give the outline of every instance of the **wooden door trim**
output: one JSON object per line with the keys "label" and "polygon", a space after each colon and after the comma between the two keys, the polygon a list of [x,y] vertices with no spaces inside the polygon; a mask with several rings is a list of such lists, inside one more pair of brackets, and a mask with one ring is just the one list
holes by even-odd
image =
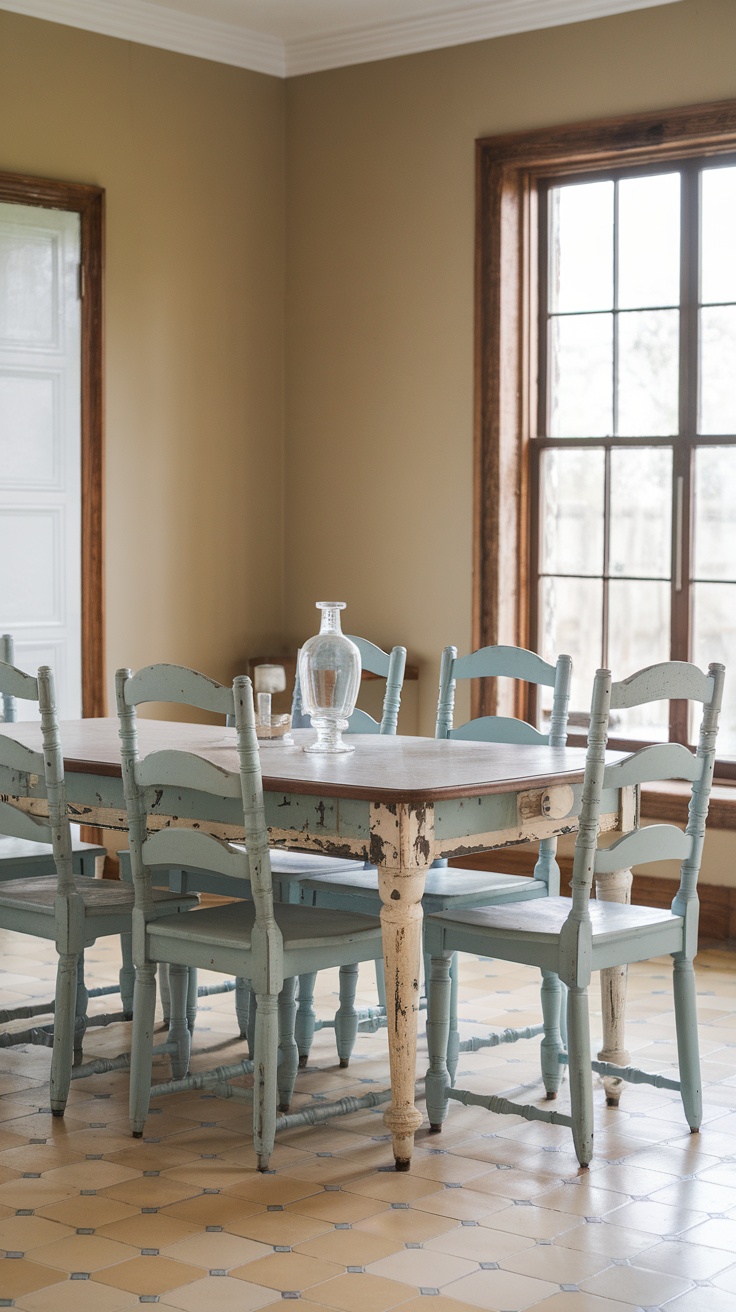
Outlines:
{"label": "wooden door trim", "polygon": [[103,543],[103,472],[104,402],[103,360],[104,260],[104,190],[100,187],[0,172],[0,202],[29,205],[80,213],[80,250],[82,286],[81,313],[81,471],[82,711],[84,717],[104,716],[106,712],[105,677]]}

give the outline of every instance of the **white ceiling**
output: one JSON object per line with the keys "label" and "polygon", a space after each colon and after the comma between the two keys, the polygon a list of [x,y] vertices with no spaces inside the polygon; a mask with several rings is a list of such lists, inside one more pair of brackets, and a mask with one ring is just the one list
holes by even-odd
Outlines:
{"label": "white ceiling", "polygon": [[674,0],[483,0],[470,4],[465,0],[311,0],[0,0],[1,9],[283,77],[397,56],[678,2]]}

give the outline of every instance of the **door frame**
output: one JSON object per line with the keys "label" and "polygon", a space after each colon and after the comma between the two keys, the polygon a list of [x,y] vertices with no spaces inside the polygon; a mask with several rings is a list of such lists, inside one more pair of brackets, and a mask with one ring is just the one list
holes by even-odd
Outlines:
{"label": "door frame", "polygon": [[81,309],[81,478],[82,713],[84,717],[104,716],[106,712],[105,676],[103,544],[103,448],[104,426],[103,333],[104,285],[104,222],[105,192],[101,187],[0,172],[0,202],[75,212],[80,214]]}

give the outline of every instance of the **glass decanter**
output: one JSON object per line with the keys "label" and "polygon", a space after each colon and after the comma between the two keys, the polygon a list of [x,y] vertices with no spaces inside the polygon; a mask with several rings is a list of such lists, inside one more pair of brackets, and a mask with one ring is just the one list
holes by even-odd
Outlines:
{"label": "glass decanter", "polygon": [[340,611],[346,607],[343,602],[319,602],[315,604],[322,612],[320,632],[305,643],[299,657],[299,678],[304,709],[310,715],[313,728],[317,731],[317,740],[303,749],[308,753],[331,754],[351,752],[355,748],[342,740],[342,734],[348,726],[349,718],[355,708],[361,677],[361,657],[357,646],[341,632]]}

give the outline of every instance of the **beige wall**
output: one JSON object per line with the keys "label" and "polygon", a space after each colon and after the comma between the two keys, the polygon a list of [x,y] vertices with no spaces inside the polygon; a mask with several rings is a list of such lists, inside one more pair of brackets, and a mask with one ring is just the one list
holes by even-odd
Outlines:
{"label": "beige wall", "polygon": [[[662,8],[293,79],[287,82],[287,287],[286,618],[293,637],[302,637],[314,628],[312,601],[331,593],[347,601],[350,628],[385,644],[403,640],[422,666],[418,722],[423,733],[433,731],[438,653],[450,641],[466,652],[471,643],[473,361],[474,142],[477,137],[572,121],[736,96],[736,6],[732,0],[685,0]],[[402,729],[412,731],[416,718],[403,716]]]}
{"label": "beige wall", "polygon": [[[471,638],[474,141],[479,136],[574,120],[736,96],[736,7],[731,0],[684,0],[677,4],[607,19],[283,81],[0,11],[0,169],[100,184],[107,190],[107,666],[173,658],[228,678],[246,655],[315,631],[314,601],[331,594],[349,602],[346,626],[386,645],[403,640],[421,667],[421,684],[407,686],[402,729],[433,732],[438,651],[449,641],[467,651]],[[286,391],[283,364],[286,293]],[[286,446],[281,432],[286,395]]]}
{"label": "beige wall", "polygon": [[282,626],[284,87],[278,79],[0,12],[0,169],[101,185],[107,197],[106,350],[107,668],[164,659],[190,664],[225,679],[237,672],[244,655],[278,639]]}

